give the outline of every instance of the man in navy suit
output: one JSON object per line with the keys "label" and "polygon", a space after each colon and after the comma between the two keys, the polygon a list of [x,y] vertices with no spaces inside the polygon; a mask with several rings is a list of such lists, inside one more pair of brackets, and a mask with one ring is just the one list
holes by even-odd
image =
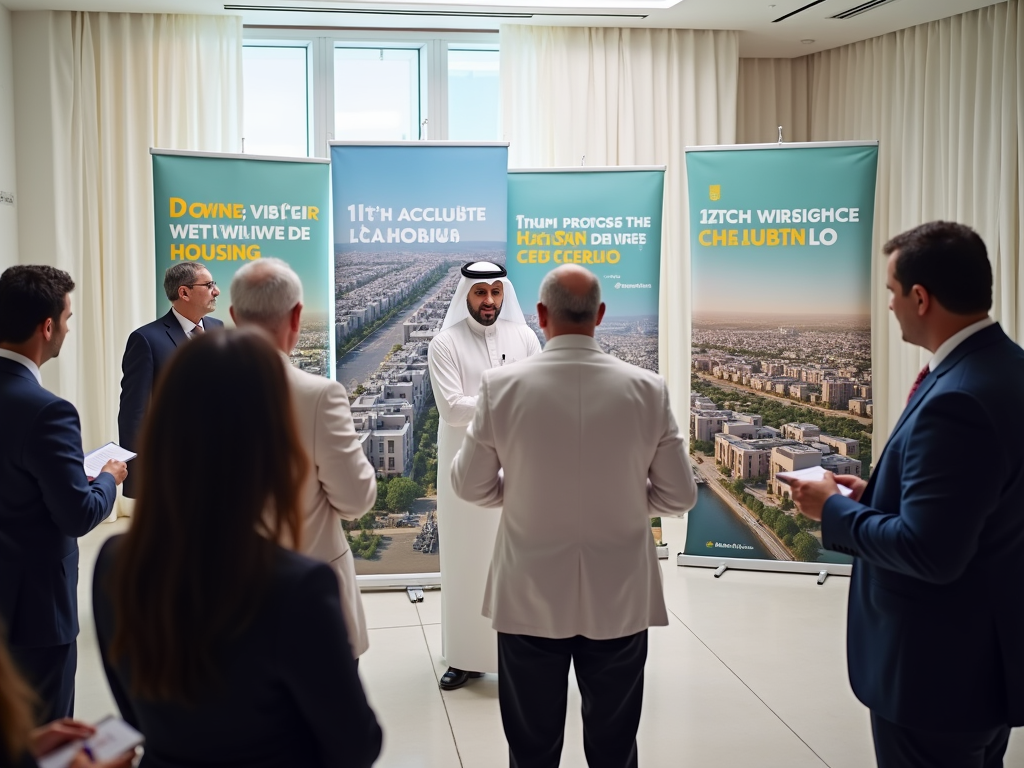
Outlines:
{"label": "man in navy suit", "polygon": [[[164,291],[172,308],[162,317],[133,331],[128,340],[122,363],[123,374],[118,418],[119,440],[121,446],[134,452],[138,450],[141,426],[155,384],[162,369],[178,347],[197,334],[223,326],[222,321],[206,316],[216,309],[216,300],[220,292],[209,271],[202,264],[185,261],[166,269],[164,280]],[[122,490],[127,498],[136,498],[137,490],[134,481],[130,477]]]}
{"label": "man in navy suit", "polygon": [[[824,547],[855,556],[849,599],[847,651],[850,681],[856,696],[869,708],[879,768],[918,766],[932,768],[991,768],[1002,765],[1011,727],[1024,724],[1024,352],[987,316],[992,304],[992,271],[982,239],[965,225],[933,221],[898,236],[886,244],[890,306],[907,342],[927,349],[933,356],[916,381],[905,408],[868,482],[848,476],[795,484],[792,494],[803,514],[821,522]],[[836,481],[853,490],[850,498],[840,496]]]}
{"label": "man in navy suit", "polygon": [[72,715],[77,657],[76,639],[79,629],[77,604],[78,556],[77,538],[89,532],[111,512],[118,485],[128,473],[124,462],[109,460],[91,483],[85,472],[79,417],[75,406],[42,388],[39,367],[59,354],[71,317],[70,294],[75,285],[68,274],[51,266],[13,266],[0,275],[0,425],[0,553],[0,620],[7,626],[13,658],[41,698],[40,722]]}

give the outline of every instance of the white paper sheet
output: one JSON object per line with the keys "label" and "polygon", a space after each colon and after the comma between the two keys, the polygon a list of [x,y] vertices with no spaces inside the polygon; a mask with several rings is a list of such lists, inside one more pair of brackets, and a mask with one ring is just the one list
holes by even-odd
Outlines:
{"label": "white paper sheet", "polygon": [[129,451],[112,442],[102,446],[86,455],[84,459],[84,466],[87,477],[95,478],[101,471],[106,462],[113,459],[127,462],[138,455]]}
{"label": "white paper sheet", "polygon": [[[815,466],[789,472],[776,473],[776,478],[783,482],[789,484],[789,479],[794,479],[804,481],[818,481],[824,479],[826,470],[820,466]],[[852,490],[843,485],[839,485],[839,490],[842,495],[847,496],[852,496]]]}
{"label": "white paper sheet", "polygon": [[144,739],[141,733],[119,718],[108,716],[95,725],[96,733],[86,740],[75,740],[42,757],[38,761],[40,768],[68,768],[77,753],[84,747],[89,749],[95,761],[109,761],[142,744]]}

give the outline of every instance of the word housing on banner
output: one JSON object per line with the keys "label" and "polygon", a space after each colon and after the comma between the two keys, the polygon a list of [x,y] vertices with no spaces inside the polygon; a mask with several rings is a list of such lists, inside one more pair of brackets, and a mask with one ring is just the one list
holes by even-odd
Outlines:
{"label": "word housing on banner", "polygon": [[[333,353],[330,240],[327,212],[329,193],[329,167],[326,161],[259,158],[246,156],[151,150],[153,161],[156,248],[156,307],[167,306],[162,284],[166,268],[184,261],[203,265],[225,293],[237,268],[268,255],[287,261],[303,281],[304,305],[298,344],[290,357],[295,366],[319,375],[329,376],[333,368]],[[213,315],[230,324],[227,295]]]}

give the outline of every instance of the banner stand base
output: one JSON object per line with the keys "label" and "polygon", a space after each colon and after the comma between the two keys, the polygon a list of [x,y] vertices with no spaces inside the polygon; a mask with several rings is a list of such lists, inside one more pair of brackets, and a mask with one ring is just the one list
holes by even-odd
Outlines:
{"label": "banner stand base", "polygon": [[670,554],[668,543],[661,545],[656,545],[656,550],[658,560],[664,559],[668,559]]}
{"label": "banner stand base", "polygon": [[849,576],[852,571],[852,564],[846,564],[791,561],[782,561],[735,558],[719,558],[678,553],[677,558],[677,566],[712,568],[716,569],[714,576],[718,579],[727,569],[742,570],[769,571],[785,573],[802,573],[816,575],[818,579],[817,584],[822,585],[828,576]]}
{"label": "banner stand base", "polygon": [[439,571],[430,573],[390,574],[369,574],[357,575],[357,583],[361,591],[378,590],[407,590],[411,588],[420,590],[435,589],[440,588],[441,580]]}

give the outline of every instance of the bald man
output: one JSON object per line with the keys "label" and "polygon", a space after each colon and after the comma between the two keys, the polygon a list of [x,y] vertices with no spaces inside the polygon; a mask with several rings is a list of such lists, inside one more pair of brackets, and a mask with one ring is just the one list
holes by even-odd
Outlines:
{"label": "bald man", "polygon": [[482,609],[498,634],[499,698],[512,768],[558,766],[562,749],[570,661],[574,664],[583,700],[584,746],[590,768],[637,766],[636,734],[640,719],[648,627],[669,624],[649,517],[681,515],[695,505],[696,489],[684,442],[669,406],[669,397],[663,378],[603,353],[593,336],[605,313],[596,276],[581,267],[566,265],[551,271],[542,282],[537,313],[548,343],[542,353],[516,365],[484,371],[474,416],[452,468],[452,488],[464,500],[486,507],[503,507]]}

